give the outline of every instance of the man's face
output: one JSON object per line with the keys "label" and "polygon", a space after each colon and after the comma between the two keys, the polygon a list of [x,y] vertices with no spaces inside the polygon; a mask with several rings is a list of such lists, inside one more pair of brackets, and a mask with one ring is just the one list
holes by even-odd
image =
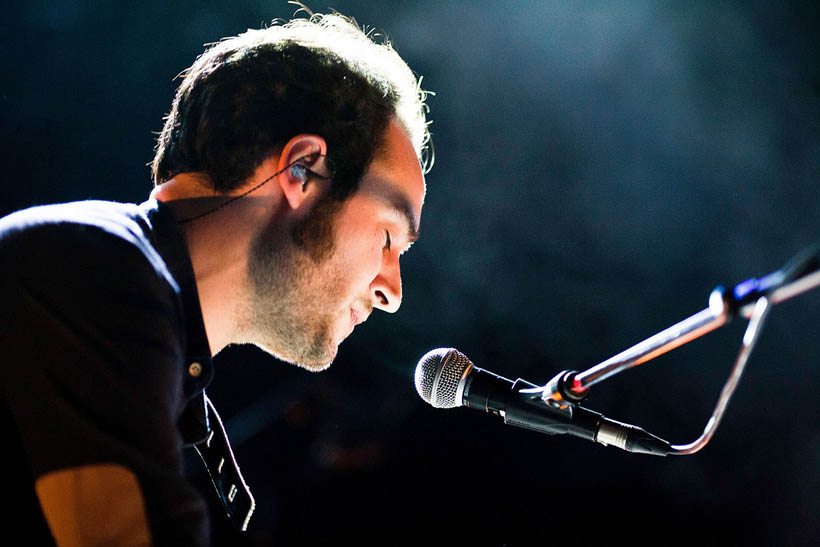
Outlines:
{"label": "man's face", "polygon": [[371,164],[355,194],[341,204],[320,199],[298,230],[302,236],[308,231],[307,245],[294,245],[292,234],[276,237],[264,232],[253,244],[249,276],[251,286],[247,330],[253,343],[277,357],[315,371],[326,369],[337,354],[338,345],[351,333],[355,325],[365,321],[375,307],[393,313],[399,308],[402,296],[399,257],[416,239],[425,192],[423,175],[412,144],[399,124],[395,121],[388,127],[383,148]]}

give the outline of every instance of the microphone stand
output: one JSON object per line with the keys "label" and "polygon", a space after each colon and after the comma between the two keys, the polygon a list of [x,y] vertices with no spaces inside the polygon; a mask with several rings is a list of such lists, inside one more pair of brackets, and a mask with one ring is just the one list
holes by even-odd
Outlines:
{"label": "microphone stand", "polygon": [[585,371],[564,371],[555,376],[547,385],[521,391],[533,394],[540,394],[542,401],[554,407],[561,408],[576,404],[588,396],[590,387],[623,371],[642,364],[724,325],[739,316],[749,320],[737,358],[719,397],[715,408],[701,436],[693,442],[685,445],[672,445],[669,454],[680,455],[694,454],[708,444],[717,428],[741,377],[749,357],[753,351],[772,306],[820,286],[820,243],[796,255],[780,269],[768,275],[743,281],[729,291],[719,286],[711,292],[707,308]]}

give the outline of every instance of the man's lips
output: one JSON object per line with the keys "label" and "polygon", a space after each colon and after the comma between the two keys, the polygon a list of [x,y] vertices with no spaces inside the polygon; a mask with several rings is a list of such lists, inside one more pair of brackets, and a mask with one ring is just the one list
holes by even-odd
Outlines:
{"label": "man's lips", "polygon": [[349,329],[345,337],[346,338],[351,334],[356,326],[366,321],[372,312],[373,308],[365,303],[363,303],[361,307],[355,305],[350,308],[349,317],[350,318]]}
{"label": "man's lips", "polygon": [[353,326],[363,323],[367,318],[368,314],[364,312],[353,309],[351,309],[351,321]]}

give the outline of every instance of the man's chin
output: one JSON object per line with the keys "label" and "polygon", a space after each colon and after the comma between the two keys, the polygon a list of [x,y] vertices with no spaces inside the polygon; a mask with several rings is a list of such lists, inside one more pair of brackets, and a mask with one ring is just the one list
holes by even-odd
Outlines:
{"label": "man's chin", "polygon": [[[332,351],[327,351],[322,355],[299,355],[294,353],[278,351],[271,347],[261,343],[256,342],[253,344],[279,360],[292,364],[309,371],[314,372],[321,372],[326,370],[330,367],[338,352],[338,347],[332,348]],[[312,352],[315,354],[319,352]]]}
{"label": "man's chin", "polygon": [[327,370],[332,364],[333,360],[325,362],[305,362],[293,361],[290,363],[299,367],[312,372],[321,372]]}

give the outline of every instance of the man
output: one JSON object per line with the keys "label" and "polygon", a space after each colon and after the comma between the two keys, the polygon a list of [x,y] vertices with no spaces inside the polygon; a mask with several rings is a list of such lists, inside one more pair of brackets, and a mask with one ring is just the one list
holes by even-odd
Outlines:
{"label": "man", "polygon": [[417,238],[425,188],[423,176],[427,138],[423,93],[410,69],[388,45],[374,43],[351,21],[339,15],[317,15],[226,39],[206,51],[186,72],[159,140],[153,167],[155,186],[150,199],[139,206],[104,202],[84,202],[27,209],[0,220],[0,284],[5,300],[0,317],[0,342],[4,351],[0,412],[7,431],[5,453],[16,522],[34,515],[40,527],[27,528],[27,543],[54,542],[60,545],[205,544],[209,533],[203,500],[181,475],[182,445],[196,445],[231,519],[244,530],[253,510],[253,500],[238,470],[217,415],[203,391],[211,376],[211,357],[230,343],[251,343],[284,360],[318,371],[330,365],[342,340],[375,309],[396,312],[402,300],[399,257]]}

